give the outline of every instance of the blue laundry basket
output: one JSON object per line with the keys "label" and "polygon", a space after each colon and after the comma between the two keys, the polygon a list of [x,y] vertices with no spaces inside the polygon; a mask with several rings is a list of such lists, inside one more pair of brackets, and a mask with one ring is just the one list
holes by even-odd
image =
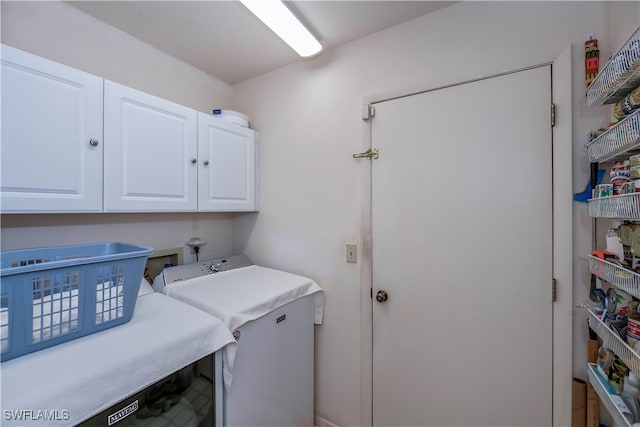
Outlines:
{"label": "blue laundry basket", "polygon": [[7,251],[0,252],[0,358],[2,362],[30,353],[128,322],[132,317],[147,257],[152,253],[153,249],[130,244],[113,242],[97,244],[52,247]]}

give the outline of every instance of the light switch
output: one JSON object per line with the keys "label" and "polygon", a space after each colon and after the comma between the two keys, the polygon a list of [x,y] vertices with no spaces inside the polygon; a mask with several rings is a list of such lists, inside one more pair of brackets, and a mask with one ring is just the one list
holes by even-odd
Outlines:
{"label": "light switch", "polygon": [[355,244],[347,244],[346,247],[346,262],[349,263],[357,263],[357,245]]}

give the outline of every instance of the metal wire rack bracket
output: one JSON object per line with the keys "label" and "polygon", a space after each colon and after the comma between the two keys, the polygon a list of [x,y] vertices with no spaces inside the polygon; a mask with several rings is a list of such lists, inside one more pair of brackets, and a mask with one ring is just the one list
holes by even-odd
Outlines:
{"label": "metal wire rack bracket", "polygon": [[588,323],[590,328],[599,336],[602,341],[602,345],[611,349],[629,368],[633,372],[637,375],[640,375],[640,356],[619,336],[601,320],[599,316],[587,308],[588,316]]}
{"label": "metal wire rack bracket", "polygon": [[608,393],[605,387],[602,383],[602,380],[600,376],[597,372],[597,366],[593,364],[588,364],[587,368],[587,372],[589,380],[600,399],[614,420],[615,425],[620,426],[631,427],[631,425],[614,401],[612,395]]}
{"label": "metal wire rack bracket", "polygon": [[589,86],[587,90],[587,102],[589,106],[594,106],[615,103],[640,84],[640,27],[633,34],[611,58]]}
{"label": "metal wire rack bracket", "polygon": [[619,219],[636,220],[640,218],[640,192],[628,194],[591,199],[588,201],[589,207],[589,216],[595,218],[606,218]]}
{"label": "metal wire rack bracket", "polygon": [[589,258],[589,268],[591,273],[635,297],[640,299],[640,274],[635,273],[620,266],[590,255]]}
{"label": "metal wire rack bracket", "polygon": [[636,152],[640,150],[640,110],[637,110],[610,128],[592,141],[587,145],[588,157],[590,162],[604,162],[615,158],[624,154]]}

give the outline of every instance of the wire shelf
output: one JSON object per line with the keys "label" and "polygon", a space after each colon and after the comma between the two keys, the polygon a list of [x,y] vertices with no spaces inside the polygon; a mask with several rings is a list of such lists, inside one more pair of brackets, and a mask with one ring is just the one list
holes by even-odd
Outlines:
{"label": "wire shelf", "polygon": [[590,199],[588,202],[589,206],[589,213],[590,217],[634,220],[640,220],[640,192],[634,193]]}
{"label": "wire shelf", "polygon": [[633,34],[611,58],[589,86],[587,90],[587,102],[589,106],[594,106],[615,103],[640,84],[640,27]]}
{"label": "wire shelf", "polygon": [[631,371],[637,375],[640,375],[640,356],[619,336],[601,320],[599,316],[589,309],[587,309],[588,315],[588,323],[591,329],[599,336],[602,341],[604,346],[610,349],[629,367]]}
{"label": "wire shelf", "polygon": [[588,156],[590,162],[602,162],[620,157],[634,151],[640,150],[640,110],[637,110],[613,126],[589,143],[587,145]]}
{"label": "wire shelf", "polygon": [[591,273],[635,297],[640,299],[640,275],[617,265],[590,255],[589,258],[589,268]]}
{"label": "wire shelf", "polygon": [[614,396],[609,393],[603,383],[602,384],[603,379],[597,372],[597,368],[595,364],[587,364],[587,370],[588,378],[595,391],[611,416],[614,420],[614,425],[620,426],[631,427],[632,424],[628,421],[614,401]]}

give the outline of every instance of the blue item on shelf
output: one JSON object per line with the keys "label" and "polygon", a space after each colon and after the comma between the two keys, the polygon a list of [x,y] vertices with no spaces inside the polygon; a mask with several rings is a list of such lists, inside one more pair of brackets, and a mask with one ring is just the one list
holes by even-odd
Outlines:
{"label": "blue item on shelf", "polygon": [[[574,193],[573,200],[577,202],[586,202],[592,198],[592,191],[593,189],[590,181],[587,186],[583,192],[579,193]],[[597,184],[601,183],[604,176],[605,170],[599,169],[597,176]]]}

